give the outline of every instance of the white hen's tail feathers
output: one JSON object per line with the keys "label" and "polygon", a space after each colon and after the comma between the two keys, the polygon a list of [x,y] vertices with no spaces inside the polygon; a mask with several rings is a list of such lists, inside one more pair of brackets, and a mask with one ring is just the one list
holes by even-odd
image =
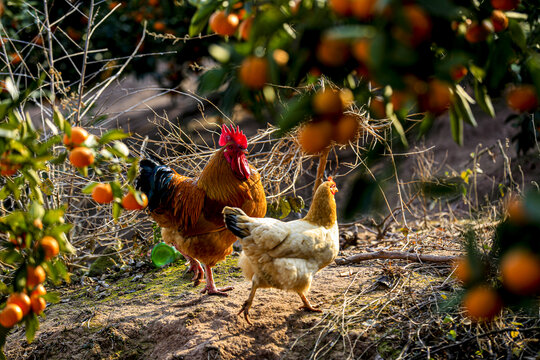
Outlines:
{"label": "white hen's tail feathers", "polygon": [[241,238],[248,236],[250,234],[244,222],[249,222],[250,220],[249,216],[246,215],[244,211],[239,208],[234,208],[225,206],[223,210],[224,218],[226,226],[233,234]]}
{"label": "white hen's tail feathers", "polygon": [[[249,222],[250,218],[246,215],[244,211],[239,208],[225,207],[223,211],[226,227],[235,235],[242,238],[249,236],[249,232],[246,228],[244,222],[247,221]],[[254,270],[249,259],[245,254],[243,250],[238,261],[238,266],[241,268],[246,279],[251,280],[254,274]]]}

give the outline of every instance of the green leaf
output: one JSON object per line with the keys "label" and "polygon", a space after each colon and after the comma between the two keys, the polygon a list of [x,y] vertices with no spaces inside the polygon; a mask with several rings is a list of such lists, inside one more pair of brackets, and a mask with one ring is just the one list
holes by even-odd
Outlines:
{"label": "green leaf", "polygon": [[493,118],[495,114],[494,108],[490,97],[487,92],[487,88],[477,80],[475,79],[474,83],[474,87],[475,97],[478,104],[482,109],[482,110]]}
{"label": "green leaf", "polygon": [[97,182],[92,182],[88,184],[80,191],[85,194],[91,194],[93,190],[99,183]]}
{"label": "green leaf", "polygon": [[451,106],[449,111],[450,115],[450,121],[452,137],[455,142],[462,147],[463,143],[463,121],[458,114],[454,106]]}
{"label": "green leaf", "polygon": [[112,189],[113,194],[115,198],[120,199],[123,197],[123,193],[122,188],[120,183],[116,181],[111,181],[109,183]]}
{"label": "green leaf", "polygon": [[31,220],[39,219],[43,218],[45,214],[45,210],[42,205],[36,202],[32,202],[29,209],[28,213],[30,217]]}
{"label": "green leaf", "polygon": [[48,302],[54,304],[59,303],[60,299],[60,297],[58,293],[54,292],[49,292],[42,296],[40,296]]}
{"label": "green leaf", "polygon": [[2,250],[4,251],[0,251],[0,261],[1,261],[8,264],[14,264],[19,262],[23,259],[21,255],[18,251],[14,250]]}
{"label": "green leaf", "polygon": [[211,15],[214,11],[219,6],[219,2],[215,1],[209,1],[201,6],[193,16],[189,27],[189,36],[196,36],[202,33],[203,29],[207,26],[208,21]]}
{"label": "green leaf", "polygon": [[134,162],[130,167],[127,173],[127,179],[129,183],[132,183],[135,179],[138,174],[139,169],[139,165],[138,162]]}
{"label": "green leaf", "polygon": [[36,314],[32,313],[25,318],[25,326],[26,336],[28,343],[30,343],[34,340],[35,336],[36,333],[39,328],[39,321]]}
{"label": "green leaf", "polygon": [[392,113],[391,115],[390,113],[390,119],[392,120],[392,124],[394,128],[397,132],[401,140],[402,144],[406,147],[408,147],[408,140],[407,142],[405,131],[401,123],[395,114],[396,113]]}
{"label": "green leaf", "polygon": [[432,114],[428,112],[422,120],[419,127],[419,134],[418,136],[419,138],[425,135],[432,127],[434,123],[435,118]]}
{"label": "green leaf", "polygon": [[286,198],[281,198],[279,204],[280,213],[281,213],[279,217],[281,219],[283,219],[289,215],[291,211],[291,207],[289,203]]}
{"label": "green leaf", "polygon": [[69,282],[70,280],[69,273],[66,266],[62,261],[57,260],[55,261],[54,261],[53,265],[59,277],[63,279],[64,281]]}
{"label": "green leaf", "polygon": [[518,45],[523,52],[527,52],[526,39],[525,33],[522,27],[520,22],[510,19],[508,28],[510,35],[511,38],[516,45]]}
{"label": "green leaf", "polygon": [[526,61],[526,65],[531,75],[531,77],[533,81],[537,91],[537,93],[540,93],[540,54],[536,53],[533,53]]}
{"label": "green leaf", "polygon": [[0,360],[6,360],[6,358],[4,352],[4,346],[8,335],[11,330],[12,329],[6,328],[4,328],[4,327],[0,325]]}
{"label": "green leaf", "polygon": [[459,90],[454,92],[455,96],[454,97],[454,104],[457,111],[457,115],[464,121],[475,127],[478,126],[471,109],[469,103],[465,98],[463,94]]}
{"label": "green leaf", "polygon": [[121,140],[129,137],[130,135],[131,134],[124,133],[122,130],[118,129],[114,129],[107,132],[101,136],[98,141],[99,144],[103,145],[115,140]]}
{"label": "green leaf", "polygon": [[117,221],[120,216],[122,211],[122,207],[121,206],[118,202],[114,202],[112,208],[113,218],[115,222]]}
{"label": "green leaf", "polygon": [[47,210],[43,218],[43,221],[44,225],[50,225],[62,222],[63,220],[64,211],[61,209],[50,209],[52,210]]}
{"label": "green leaf", "polygon": [[64,132],[69,136],[71,136],[71,128],[70,124],[66,121],[61,112],[55,107],[54,109],[53,116],[53,120],[56,125],[60,131]]}
{"label": "green leaf", "polygon": [[199,78],[198,92],[203,95],[218,90],[221,85],[223,85],[227,72],[224,68],[219,67],[207,71]]}

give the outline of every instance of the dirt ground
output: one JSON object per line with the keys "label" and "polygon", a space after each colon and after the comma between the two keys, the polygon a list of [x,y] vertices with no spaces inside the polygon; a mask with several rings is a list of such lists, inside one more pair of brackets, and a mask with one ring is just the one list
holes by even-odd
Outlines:
{"label": "dirt ground", "polygon": [[[227,298],[199,294],[202,285],[192,288],[184,264],[176,263],[159,270],[152,267],[148,257],[118,265],[113,271],[100,277],[74,276],[72,284],[57,288],[62,300],[57,304],[48,304],[34,343],[27,344],[22,326],[11,332],[4,351],[9,359],[153,359],[157,360],[190,359],[295,359],[396,358],[401,351],[438,345],[435,339],[446,335],[433,332],[432,344],[409,340],[431,322],[424,317],[427,301],[432,305],[454,291],[448,265],[416,265],[403,261],[372,260],[357,264],[339,266],[332,264],[317,274],[308,297],[322,308],[322,313],[307,313],[297,308],[302,304],[297,295],[273,289],[259,289],[251,311],[252,326],[236,315],[249,292],[250,285],[242,276],[236,264],[239,253],[235,253],[215,268],[218,286],[233,285],[234,289]],[[450,138],[448,119],[442,118],[428,139],[418,146],[435,147],[434,158],[442,168],[463,171],[468,164],[469,154],[479,146],[490,148],[494,156],[485,157],[482,188],[491,194],[503,177],[501,170],[504,159],[497,146],[498,138],[512,157],[515,153],[512,145],[506,146],[507,140],[516,130],[503,122],[507,113],[501,105],[497,119],[480,117],[478,129],[466,129],[466,147],[457,147]],[[433,223],[428,232],[407,238],[392,230],[383,240],[376,240],[371,232],[353,226],[345,227],[341,238],[353,238],[354,245],[340,252],[339,258],[376,249],[407,251],[439,255],[455,255],[460,253],[459,233]],[[165,97],[146,102],[147,94],[138,99],[140,105],[121,115],[121,109],[131,108],[120,101],[101,104],[102,114],[119,117],[113,122],[142,135],[151,129],[146,120],[155,116],[151,108],[171,111],[168,116],[173,119],[185,109],[193,109],[193,100],[176,105]],[[532,160],[525,158],[514,163],[514,169],[524,168],[525,177],[532,178],[539,173]],[[405,320],[399,312],[404,311],[419,323],[408,331],[400,330]],[[411,175],[416,161],[413,157],[406,157],[400,164],[402,171]],[[439,299],[427,299],[427,292]],[[404,290],[407,295],[411,299],[402,299]],[[382,316],[385,322],[375,322]],[[427,355],[419,349],[416,354]]]}

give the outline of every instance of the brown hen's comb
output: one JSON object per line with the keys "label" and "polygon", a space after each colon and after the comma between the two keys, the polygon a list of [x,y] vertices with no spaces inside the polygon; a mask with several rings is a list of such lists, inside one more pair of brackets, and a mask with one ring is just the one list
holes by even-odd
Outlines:
{"label": "brown hen's comb", "polygon": [[237,125],[236,129],[232,124],[228,129],[227,125],[223,125],[221,135],[219,141],[219,145],[222,146],[226,145],[230,141],[235,142],[240,148],[245,149],[247,148],[247,138],[239,128]]}
{"label": "brown hen's comb", "polygon": [[328,176],[327,181],[333,182],[335,185],[335,183],[332,176]]}

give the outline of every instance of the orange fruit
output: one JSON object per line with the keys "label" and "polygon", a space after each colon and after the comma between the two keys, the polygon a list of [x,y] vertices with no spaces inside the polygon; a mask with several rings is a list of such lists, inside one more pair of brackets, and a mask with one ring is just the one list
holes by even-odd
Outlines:
{"label": "orange fruit", "polygon": [[352,47],[352,54],[355,59],[365,64],[369,63],[370,55],[370,50],[371,40],[367,38],[361,38],[353,42]]}
{"label": "orange fruit", "polygon": [[466,257],[461,257],[459,258],[453,262],[452,266],[453,270],[453,275],[456,279],[465,284],[466,284],[470,281],[472,277],[471,268],[469,262]]}
{"label": "orange fruit", "polygon": [[251,30],[254,18],[252,15],[241,22],[238,29],[240,38],[246,41],[250,38],[249,37]]}
{"label": "orange fruit", "polygon": [[151,6],[155,6],[154,7],[159,5],[159,0],[148,0],[148,4]]}
{"label": "orange fruit", "polygon": [[403,7],[404,14],[407,20],[410,27],[410,32],[406,35],[407,42],[414,46],[415,46],[426,40],[430,38],[432,26],[431,20],[429,16],[420,6],[416,5],[407,5]]}
{"label": "orange fruit", "polygon": [[521,0],[491,0],[491,5],[492,3],[493,8],[506,11],[511,10],[515,8],[519,5],[520,1]]}
{"label": "orange fruit", "polygon": [[339,91],[339,97],[340,97],[343,108],[347,108],[355,103],[354,95],[352,91],[348,88],[344,88]]}
{"label": "orange fruit", "polygon": [[451,68],[450,73],[452,79],[457,82],[467,75],[468,71],[466,67],[462,65],[458,65]]}
{"label": "orange fruit", "polygon": [[327,121],[322,121],[318,122],[309,122],[300,128],[298,134],[298,140],[303,151],[308,154],[314,154],[318,153],[330,145],[333,132],[333,127],[331,123]]}
{"label": "orange fruit", "polygon": [[490,320],[500,312],[502,308],[502,302],[499,295],[497,293],[493,288],[485,286],[478,286],[468,291],[463,300],[463,306],[467,316],[476,321]]}
{"label": "orange fruit", "polygon": [[504,286],[514,293],[521,295],[531,295],[537,293],[540,289],[540,258],[536,255],[529,251],[524,249],[517,249],[511,251],[504,255],[501,261],[501,272]]}
{"label": "orange fruit", "polygon": [[85,167],[91,165],[94,161],[94,155],[91,149],[84,147],[76,147],[70,152],[69,159],[73,166],[80,168]]}
{"label": "orange fruit", "polygon": [[167,28],[166,27],[165,23],[160,21],[155,21],[153,25],[154,30],[159,31],[163,31]]}
{"label": "orange fruit", "polygon": [[348,144],[350,140],[351,141],[355,140],[358,134],[360,127],[359,120],[355,116],[346,114],[341,117],[338,121],[335,127],[334,132],[334,140],[338,143],[344,145]]}
{"label": "orange fruit", "polygon": [[21,165],[19,164],[11,164],[7,159],[3,159],[1,160],[0,161],[0,175],[5,176],[12,176],[16,174],[21,167]]}
{"label": "orange fruit", "polygon": [[312,102],[312,106],[315,113],[321,115],[333,115],[340,114],[343,109],[343,104],[339,92],[333,90],[326,87],[325,89],[316,93],[313,97]]}
{"label": "orange fruit", "polygon": [[27,294],[23,293],[12,293],[8,298],[6,303],[9,304],[14,304],[18,306],[22,311],[24,317],[30,310],[31,304],[31,302],[30,298]]}
{"label": "orange fruit", "polygon": [[323,64],[330,67],[337,67],[343,65],[348,60],[349,56],[349,48],[346,42],[342,40],[338,39],[334,39],[327,37],[322,37],[320,42],[317,47],[316,52],[316,56],[319,61]]}
{"label": "orange fruit", "polygon": [[508,202],[507,209],[508,216],[510,221],[516,224],[521,225],[527,223],[527,219],[528,217],[522,201],[516,198],[513,198]]}
{"label": "orange fruit", "polygon": [[341,16],[348,16],[352,14],[351,0],[329,0],[328,4],[332,10],[332,11]]}
{"label": "orange fruit", "polygon": [[107,183],[102,183],[95,186],[92,191],[92,198],[98,203],[102,204],[106,204],[112,202],[114,198],[111,185]]}
{"label": "orange fruit", "polygon": [[68,135],[64,133],[63,141],[64,145],[69,146],[75,146],[75,147],[79,146],[86,141],[89,136],[89,134],[84,128],[80,127],[73,127],[71,130],[71,136],[68,137]]}
{"label": "orange fruit", "polygon": [[36,314],[41,314],[46,307],[46,301],[42,297],[34,295],[32,295],[31,298],[31,305],[32,311]]}
{"label": "orange fruit", "polygon": [[526,84],[513,87],[509,90],[506,96],[506,100],[509,107],[519,112],[531,112],[537,108],[538,108],[539,104],[538,96],[535,87],[532,85]]}
{"label": "orange fruit", "polygon": [[17,53],[13,53],[9,55],[9,56],[11,60],[11,64],[15,65],[20,63],[22,60],[21,56]]}
{"label": "orange fruit", "polygon": [[38,218],[33,221],[33,226],[39,229],[43,229],[43,224],[41,219]]}
{"label": "orange fruit", "polygon": [[284,66],[288,63],[289,59],[289,55],[285,50],[279,49],[275,49],[272,54],[272,56],[277,65],[282,66]]}
{"label": "orange fruit", "polygon": [[39,246],[43,251],[45,256],[45,260],[49,260],[57,256],[59,252],[59,247],[58,243],[56,239],[50,236],[45,236],[38,242]]}
{"label": "orange fruit", "polygon": [[378,0],[351,0],[351,6],[352,12],[355,17],[360,20],[366,20],[370,19],[373,15],[375,9],[375,5]]}
{"label": "orange fruit", "polygon": [[235,14],[228,14],[223,10],[218,10],[212,14],[209,20],[209,24],[212,31],[213,31],[217,34],[224,36],[229,36],[234,34],[239,24],[239,17]]}
{"label": "orange fruit", "polygon": [[43,268],[39,265],[38,265],[34,267],[32,266],[27,266],[27,284],[26,284],[28,288],[32,289],[36,286],[44,282],[46,278],[46,274]]}
{"label": "orange fruit", "polygon": [[21,309],[18,305],[14,304],[8,304],[0,313],[0,324],[5,328],[11,328],[20,321],[21,321],[23,317],[23,313]]}
{"label": "orange fruit", "polygon": [[249,56],[243,60],[239,70],[239,79],[244,85],[253,90],[257,90],[264,87],[268,80],[268,72],[269,72],[267,59],[254,56]]}
{"label": "orange fruit", "polygon": [[136,199],[134,194],[132,192],[128,192],[123,198],[122,201],[122,205],[124,209],[129,210],[140,210],[145,209],[148,204],[148,199],[146,195],[147,194],[141,193],[141,196],[143,203],[142,205],[138,203]]}
{"label": "orange fruit", "polygon": [[499,32],[504,30],[508,27],[508,23],[509,21],[506,15],[500,10],[493,10],[493,11],[490,17],[495,32]]}
{"label": "orange fruit", "polygon": [[418,94],[418,100],[420,108],[424,111],[427,111],[435,115],[439,115],[445,112],[449,108],[451,101],[451,94],[449,86],[444,82],[437,79],[433,79],[428,82],[426,92],[422,94]]}
{"label": "orange fruit", "polygon": [[381,119],[386,118],[387,114],[386,113],[386,106],[382,97],[376,96],[377,97],[372,97],[370,104],[370,111],[374,119]]}
{"label": "orange fruit", "polygon": [[32,291],[30,296],[41,296],[46,294],[47,292],[43,284],[38,284],[40,285],[37,285],[33,291]]}
{"label": "orange fruit", "polygon": [[491,30],[487,25],[486,27],[486,22],[479,23],[475,21],[471,23],[471,24],[467,29],[465,35],[466,40],[471,43],[476,43],[481,42],[486,40],[491,31]]}
{"label": "orange fruit", "polygon": [[393,106],[394,111],[397,111],[404,108],[404,107],[410,99],[410,93],[400,90],[396,90],[394,89],[392,93],[391,98],[390,100]]}

